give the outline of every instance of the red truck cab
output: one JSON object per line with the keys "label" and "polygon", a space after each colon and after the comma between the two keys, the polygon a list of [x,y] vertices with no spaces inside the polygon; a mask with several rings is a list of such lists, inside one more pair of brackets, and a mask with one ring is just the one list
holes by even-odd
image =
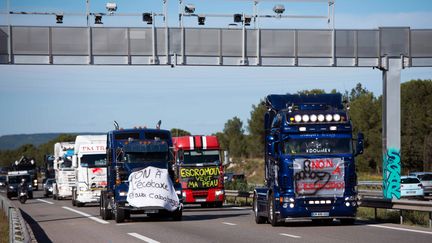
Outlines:
{"label": "red truck cab", "polygon": [[175,161],[175,170],[182,186],[183,200],[183,204],[200,204],[204,207],[208,206],[219,207],[223,206],[224,196],[224,175],[220,145],[216,136],[183,136],[181,137],[173,137],[173,141]]}

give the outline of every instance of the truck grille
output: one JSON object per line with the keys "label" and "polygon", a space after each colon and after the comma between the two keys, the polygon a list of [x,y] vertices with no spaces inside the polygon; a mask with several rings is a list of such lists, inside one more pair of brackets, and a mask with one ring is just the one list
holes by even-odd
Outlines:
{"label": "truck grille", "polygon": [[207,191],[193,191],[192,194],[194,197],[207,197],[208,193]]}

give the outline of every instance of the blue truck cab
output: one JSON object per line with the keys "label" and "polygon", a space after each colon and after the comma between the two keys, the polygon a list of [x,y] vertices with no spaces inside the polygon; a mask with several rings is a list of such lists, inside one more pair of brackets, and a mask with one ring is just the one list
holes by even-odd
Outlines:
{"label": "blue truck cab", "polygon": [[347,110],[344,106],[341,94],[295,95],[285,94],[287,95],[268,95],[266,101],[267,111],[264,118],[265,134],[265,187],[255,188],[254,193],[253,209],[256,223],[263,223],[267,221],[273,226],[292,219],[310,219],[317,222],[330,222],[337,218],[344,224],[354,224],[357,208],[357,178],[354,159],[356,155],[363,153],[363,134],[358,134],[356,150],[353,148],[352,125]]}
{"label": "blue truck cab", "polygon": [[100,205],[100,214],[103,219],[110,219],[114,218],[116,222],[122,222],[126,219],[130,218],[130,214],[143,214],[155,216],[169,215],[175,220],[181,220],[182,216],[182,206],[172,212],[166,210],[160,207],[134,207],[130,205],[127,200],[129,185],[128,177],[131,173],[141,170],[150,166],[168,170],[170,178],[174,184],[175,191],[181,203],[181,186],[176,179],[172,167],[172,141],[171,134],[168,130],[140,128],[138,129],[119,129],[108,132],[107,137],[107,162],[108,166],[107,173],[107,189],[101,192]]}

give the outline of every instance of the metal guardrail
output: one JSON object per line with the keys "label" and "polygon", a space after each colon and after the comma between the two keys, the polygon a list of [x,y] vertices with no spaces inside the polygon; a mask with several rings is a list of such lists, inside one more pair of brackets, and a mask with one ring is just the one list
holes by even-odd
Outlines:
{"label": "metal guardrail", "polygon": [[27,224],[23,218],[20,210],[12,205],[9,199],[0,194],[0,205],[7,217],[9,222],[9,242],[14,243],[24,243],[37,242],[31,229]]}

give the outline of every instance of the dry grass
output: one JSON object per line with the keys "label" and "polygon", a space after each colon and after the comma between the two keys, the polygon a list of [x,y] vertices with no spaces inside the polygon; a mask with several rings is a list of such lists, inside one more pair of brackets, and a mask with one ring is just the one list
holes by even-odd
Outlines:
{"label": "dry grass", "polygon": [[263,184],[264,180],[264,159],[260,158],[240,158],[238,159],[234,159],[233,163],[230,164],[227,169],[227,172],[242,173],[244,173],[249,184]]}
{"label": "dry grass", "polygon": [[9,241],[9,226],[8,219],[2,210],[0,210],[0,243],[8,243]]}

